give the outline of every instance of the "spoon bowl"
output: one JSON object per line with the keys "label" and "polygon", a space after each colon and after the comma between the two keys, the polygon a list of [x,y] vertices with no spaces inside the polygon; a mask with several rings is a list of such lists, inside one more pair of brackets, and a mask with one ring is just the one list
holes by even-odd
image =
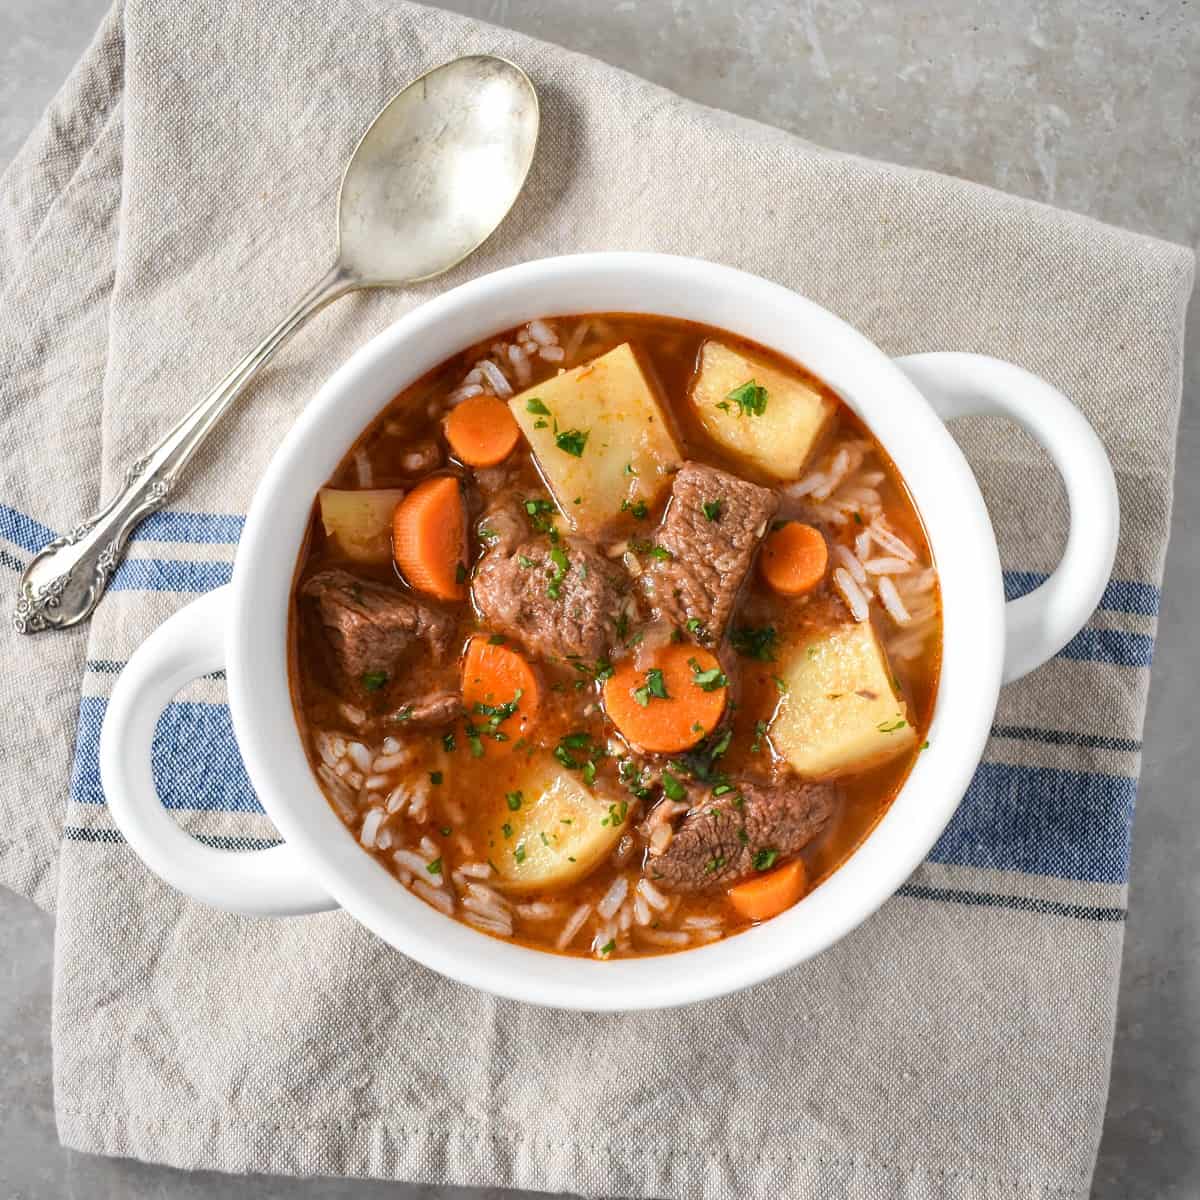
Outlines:
{"label": "spoon bowl", "polygon": [[365,286],[388,286],[428,279],[449,270],[480,246],[505,217],[523,186],[534,155],[540,121],[537,94],[524,71],[497,57],[477,55],[460,58],[433,69],[403,89],[384,107],[358,143],[343,177],[338,205],[339,255],[342,266]]}

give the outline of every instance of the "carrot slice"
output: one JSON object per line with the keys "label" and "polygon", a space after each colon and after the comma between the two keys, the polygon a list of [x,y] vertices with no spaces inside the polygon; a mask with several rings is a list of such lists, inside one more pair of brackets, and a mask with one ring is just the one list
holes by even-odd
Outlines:
{"label": "carrot slice", "polygon": [[727,894],[729,901],[741,915],[755,921],[764,921],[784,911],[796,903],[805,893],[807,880],[803,860],[796,859],[777,869],[729,888]]}
{"label": "carrot slice", "polygon": [[[478,635],[470,639],[463,662],[462,677],[463,697],[469,720],[480,730],[484,753],[510,753],[515,743],[532,729],[540,706],[540,688],[534,669],[521,653],[505,644],[495,644],[489,637]],[[503,735],[501,741],[489,734]],[[508,705],[516,706],[508,712]]]}
{"label": "carrot slice", "polygon": [[513,451],[521,437],[520,428],[506,404],[494,396],[481,395],[464,400],[445,417],[443,424],[444,432],[456,457],[462,462],[473,467],[487,467],[499,464]]}
{"label": "carrot slice", "polygon": [[784,595],[801,595],[815,588],[824,577],[828,563],[828,549],[824,538],[819,530],[810,525],[793,521],[788,522],[769,534],[764,543],[759,561],[761,573],[771,588]]}
{"label": "carrot slice", "polygon": [[604,703],[609,717],[632,745],[648,752],[667,753],[683,751],[698,743],[716,727],[725,708],[727,685],[716,657],[707,650],[683,643],[671,643],[655,652],[648,665],[638,666],[631,658],[617,668],[604,685]]}
{"label": "carrot slice", "polygon": [[393,514],[392,529],[393,557],[404,578],[414,588],[444,600],[461,600],[465,596],[466,566],[466,516],[458,481],[448,474],[426,479],[400,501]]}

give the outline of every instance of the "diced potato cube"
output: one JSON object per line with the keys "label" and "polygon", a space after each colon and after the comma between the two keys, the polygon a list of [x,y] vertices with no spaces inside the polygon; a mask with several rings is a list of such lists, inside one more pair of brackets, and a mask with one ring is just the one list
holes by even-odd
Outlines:
{"label": "diced potato cube", "polygon": [[588,790],[579,772],[569,771],[547,756],[520,766],[512,780],[511,796],[520,798],[515,809],[506,797],[496,804],[487,829],[488,856],[500,875],[491,882],[501,889],[534,891],[567,885],[585,876],[610,852],[623,831],[627,820],[627,806]]}
{"label": "diced potato cube", "polygon": [[911,749],[917,735],[908,717],[905,702],[897,695],[885,656],[870,622],[862,622],[787,640],[779,656],[780,674],[786,688],[769,731],[773,744],[799,774],[808,777],[832,777],[876,765]]}
{"label": "diced potato cube", "polygon": [[[691,388],[690,401],[703,428],[724,449],[777,480],[797,480],[836,411],[836,404],[804,384],[756,359],[710,339],[701,348],[699,371]],[[748,383],[765,391],[765,397],[752,389],[740,393],[747,403],[739,403],[735,397]],[[757,402],[762,411],[751,411]]]}
{"label": "diced potato cube", "polygon": [[391,535],[393,511],[404,494],[403,489],[343,490],[324,488],[318,493],[322,524],[335,553],[357,562],[388,563],[392,558]]}
{"label": "diced potato cube", "polygon": [[668,418],[627,342],[594,360],[534,386],[509,400],[509,406],[530,444],[556,502],[573,530],[588,533],[598,530],[620,513],[623,500],[654,502],[682,457]]}

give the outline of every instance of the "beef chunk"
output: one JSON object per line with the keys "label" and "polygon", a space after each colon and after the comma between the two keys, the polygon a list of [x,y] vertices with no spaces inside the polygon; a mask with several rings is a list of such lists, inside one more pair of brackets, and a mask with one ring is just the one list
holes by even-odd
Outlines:
{"label": "beef chunk", "polygon": [[349,680],[361,686],[365,674],[376,671],[391,672],[397,659],[417,641],[424,641],[437,661],[446,655],[453,634],[454,622],[449,615],[420,604],[398,589],[367,579],[359,578],[344,570],[329,569],[312,576],[303,586],[302,593],[315,601],[317,613],[336,664]]}
{"label": "beef chunk", "polygon": [[657,612],[682,630],[691,621],[700,623],[704,640],[714,645],[722,638],[737,595],[757,547],[780,504],[776,493],[711,467],[689,461],[675,476],[670,504],[658,535],[658,544],[671,553],[671,559],[657,562],[643,577]]}
{"label": "beef chunk", "polygon": [[[543,536],[523,542],[508,553],[499,544],[482,557],[474,573],[471,590],[474,603],[487,627],[521,640],[535,655],[597,659],[605,655],[615,638],[615,623],[623,603],[622,571],[583,538],[564,538],[554,545]],[[560,549],[567,559],[565,574],[551,556],[553,549]]]}
{"label": "beef chunk", "polygon": [[520,543],[529,537],[529,527],[523,507],[519,501],[510,498],[501,501],[488,508],[478,522],[477,530],[481,539],[491,549],[503,555],[511,555]]}
{"label": "beef chunk", "polygon": [[427,693],[401,703],[396,711],[405,729],[425,729],[438,727],[456,720],[465,711],[460,693],[450,690],[442,690]]}
{"label": "beef chunk", "polygon": [[678,892],[698,892],[725,888],[758,873],[758,865],[784,859],[798,852],[822,830],[832,814],[835,792],[832,784],[804,782],[792,777],[772,783],[740,781],[731,792],[714,798],[708,792],[684,818],[663,855],[648,859],[649,876],[665,889]]}

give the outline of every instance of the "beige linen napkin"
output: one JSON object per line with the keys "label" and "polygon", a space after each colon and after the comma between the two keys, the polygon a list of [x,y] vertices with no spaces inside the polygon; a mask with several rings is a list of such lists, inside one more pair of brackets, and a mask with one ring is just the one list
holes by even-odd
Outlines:
{"label": "beige linen napkin", "polygon": [[[169,511],[147,522],[89,630],[28,640],[4,632],[0,879],[58,912],[54,1018],[56,1109],[63,1143],[87,1151],[223,1170],[347,1174],[635,1196],[882,1198],[1085,1197],[1104,1111],[1125,908],[1129,841],[1170,501],[1190,252],[958,181],[830,153],[769,128],[702,108],[605,65],[514,34],[409,3],[131,0],[118,8],[0,187],[0,567],[10,582],[39,545],[93,508],[136,454],[258,337],[325,266],[333,250],[333,204],[341,165],[366,121],[402,82],[461,52],[498,52],[528,69],[543,96],[544,137],[527,190],[499,234],[453,275],[429,285],[341,301],[288,345],[203,454]],[[243,511],[281,435],[332,368],[398,315],[464,278],[531,257],[597,248],[651,249],[710,257],[768,276],[835,310],[893,353],[950,348],[998,354],[1048,378],[1075,400],[1105,440],[1118,474],[1125,520],[1114,580],[1089,625],[1052,663],[1004,692],[986,759],[950,830],[896,899],[820,959],[740,995],[674,1012],[595,1017],[535,1009],[478,995],[411,964],[339,913],[284,921],[247,920],[201,908],[157,882],[121,841],[103,805],[95,745],[113,677],[146,634],[194,594],[227,580]],[[260,844],[274,836],[237,761],[220,679],[204,679],[180,696],[159,725],[160,785],[186,827],[220,845]],[[1056,563],[1064,527],[1061,491],[1045,459],[1013,431],[991,423],[961,433],[991,506],[1012,593],[1030,587]]]}

